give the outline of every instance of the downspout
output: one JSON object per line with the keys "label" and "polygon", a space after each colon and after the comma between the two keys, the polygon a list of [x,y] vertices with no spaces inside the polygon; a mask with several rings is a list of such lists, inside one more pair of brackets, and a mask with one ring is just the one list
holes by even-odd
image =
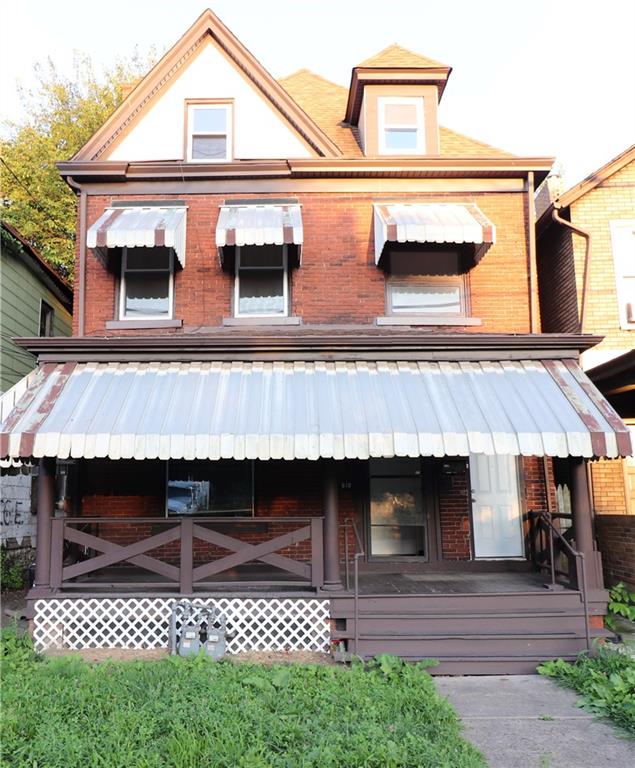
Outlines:
{"label": "downspout", "polygon": [[529,263],[528,267],[529,281],[529,324],[531,333],[538,333],[538,326],[537,286],[536,265],[536,235],[535,230],[536,224],[534,196],[534,173],[529,171],[527,182],[528,204],[528,229]]}
{"label": "downspout", "polygon": [[87,198],[86,191],[69,176],[65,181],[79,194],[80,200],[79,219],[79,292],[77,309],[78,319],[78,336],[85,336],[85,297],[86,275],[86,228]]}
{"label": "downspout", "polygon": [[580,305],[579,328],[579,333],[584,333],[584,323],[586,314],[590,272],[591,244],[591,234],[587,231],[576,226],[561,217],[558,212],[562,207],[558,200],[553,203],[552,219],[556,222],[568,228],[573,232],[585,238],[586,243],[585,252],[583,274],[583,285]]}

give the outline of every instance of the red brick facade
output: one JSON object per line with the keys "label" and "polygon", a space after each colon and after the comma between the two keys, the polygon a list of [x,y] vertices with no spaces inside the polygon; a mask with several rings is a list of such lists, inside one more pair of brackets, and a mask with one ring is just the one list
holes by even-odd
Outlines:
{"label": "red brick facade", "polygon": [[[373,194],[305,193],[297,196],[302,206],[304,241],[301,267],[291,270],[290,289],[291,299],[290,314],[301,318],[304,324],[344,323],[369,324],[385,313],[385,272],[375,265],[373,238]],[[475,202],[497,228],[496,242],[468,275],[472,316],[481,320],[483,324],[454,330],[521,333],[529,332],[529,276],[525,193],[491,193],[469,195],[447,194],[399,194],[390,197],[395,200]],[[175,275],[175,317],[184,323],[177,333],[220,326],[223,318],[231,316],[232,275],[221,268],[215,243],[215,231],[220,206],[229,195],[200,194],[177,196],[188,205],[186,266]],[[104,267],[92,250],[88,249],[86,270],[85,335],[155,335],[157,330],[106,330],[106,323],[115,318],[116,275]],[[114,200],[139,200],[145,198],[138,196],[89,196],[88,225],[92,224]],[[79,313],[74,313],[74,334],[78,333]],[[158,200],[156,194],[145,199]]]}

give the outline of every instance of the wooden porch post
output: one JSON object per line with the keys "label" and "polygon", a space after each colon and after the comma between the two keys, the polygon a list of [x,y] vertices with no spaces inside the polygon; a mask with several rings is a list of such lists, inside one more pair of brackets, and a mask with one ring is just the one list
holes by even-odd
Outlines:
{"label": "wooden porch post", "polygon": [[585,555],[586,575],[588,589],[603,589],[603,582],[600,553],[596,551],[594,545],[592,521],[592,505],[587,473],[587,462],[583,458],[573,457],[571,461],[571,485],[573,530],[576,549]]}
{"label": "wooden porch post", "polygon": [[339,556],[339,519],[338,496],[338,479],[335,461],[327,459],[324,463],[324,478],[323,482],[324,504],[324,590],[334,591],[343,589],[341,578]]}
{"label": "wooden porch post", "polygon": [[55,488],[56,458],[40,458],[37,485],[37,526],[36,563],[34,587],[47,587],[50,582],[51,528],[51,521],[53,514],[55,499]]}

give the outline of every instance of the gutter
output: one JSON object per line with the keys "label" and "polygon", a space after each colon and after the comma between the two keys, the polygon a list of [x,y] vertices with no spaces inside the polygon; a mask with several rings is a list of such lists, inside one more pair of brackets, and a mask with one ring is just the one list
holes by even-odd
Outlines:
{"label": "gutter", "polygon": [[580,307],[579,326],[579,333],[583,333],[585,317],[586,315],[588,294],[589,290],[590,274],[591,242],[591,234],[587,231],[576,226],[561,217],[558,212],[564,206],[558,201],[553,203],[552,219],[556,222],[566,227],[576,234],[585,238],[586,243],[584,260],[583,283]]}

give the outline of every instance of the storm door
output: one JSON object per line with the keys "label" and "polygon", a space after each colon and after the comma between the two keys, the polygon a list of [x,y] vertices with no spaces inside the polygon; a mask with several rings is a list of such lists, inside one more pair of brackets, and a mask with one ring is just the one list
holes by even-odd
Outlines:
{"label": "storm door", "polygon": [[517,461],[515,456],[489,456],[480,454],[470,456],[470,472],[472,491],[472,515],[474,546],[474,554],[476,558],[514,558],[524,556],[521,502],[520,502]]}
{"label": "storm door", "polygon": [[371,558],[428,558],[426,519],[420,459],[376,459],[370,461],[370,490],[369,541]]}

